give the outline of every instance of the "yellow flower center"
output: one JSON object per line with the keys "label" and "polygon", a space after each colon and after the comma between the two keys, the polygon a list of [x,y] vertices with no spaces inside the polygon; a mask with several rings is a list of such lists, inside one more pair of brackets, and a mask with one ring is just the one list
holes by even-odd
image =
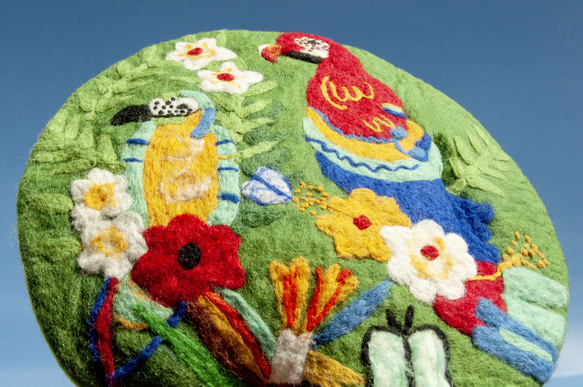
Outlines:
{"label": "yellow flower center", "polygon": [[411,252],[411,264],[417,271],[419,278],[424,279],[432,278],[445,280],[449,278],[449,274],[454,264],[453,258],[448,254],[444,252],[445,248],[445,244],[443,239],[438,237],[433,237],[433,244],[424,246],[420,249],[416,249],[412,242],[410,243],[409,248]]}
{"label": "yellow flower center", "polygon": [[96,249],[107,257],[113,256],[116,260],[120,260],[118,255],[129,248],[129,244],[125,238],[124,233],[118,229],[115,224],[100,231],[96,237],[91,242]]}
{"label": "yellow flower center", "polygon": [[216,52],[210,48],[208,46],[205,42],[200,46],[196,46],[192,44],[185,45],[185,50],[178,55],[185,57],[195,57],[195,59],[206,58],[212,57],[216,55]]}
{"label": "yellow flower center", "polygon": [[115,183],[106,183],[104,184],[92,184],[91,189],[87,191],[83,197],[84,203],[90,208],[95,210],[100,211],[104,206],[109,205],[114,208],[117,206],[114,194]]}

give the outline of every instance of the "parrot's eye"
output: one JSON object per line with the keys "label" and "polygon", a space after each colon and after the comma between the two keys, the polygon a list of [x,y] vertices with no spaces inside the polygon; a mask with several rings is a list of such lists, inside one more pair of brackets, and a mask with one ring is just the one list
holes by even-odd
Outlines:
{"label": "parrot's eye", "polygon": [[201,258],[202,258],[202,254],[199,248],[196,244],[192,243],[188,243],[188,244],[184,246],[179,249],[178,257],[178,261],[186,270],[190,270],[196,267],[199,263]]}
{"label": "parrot's eye", "polygon": [[313,55],[317,56],[321,58],[327,58],[328,56],[329,44],[319,39],[315,39],[306,37],[296,38],[294,42],[302,48],[301,52],[304,53]]}

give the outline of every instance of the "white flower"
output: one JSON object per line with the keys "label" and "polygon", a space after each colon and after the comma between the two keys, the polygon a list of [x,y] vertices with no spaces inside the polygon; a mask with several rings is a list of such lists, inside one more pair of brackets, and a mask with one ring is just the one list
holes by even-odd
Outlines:
{"label": "white flower", "polygon": [[71,185],[71,195],[75,204],[72,214],[72,222],[76,229],[81,230],[90,223],[103,217],[115,217],[128,209],[132,203],[132,197],[124,191],[128,188],[128,181],[123,175],[115,175],[109,171],[95,168],[88,173],[88,180],[76,180]]}
{"label": "white flower", "polygon": [[393,226],[386,226],[381,229],[380,234],[391,251],[391,258],[387,264],[388,275],[401,285],[408,285],[411,293],[420,301],[432,303],[437,294],[450,299],[457,299],[463,296],[465,292],[464,282],[477,275],[477,269],[474,259],[468,252],[468,247],[465,241],[459,235],[452,233],[445,234],[440,225],[431,220],[423,220],[411,227]]}
{"label": "white flower", "polygon": [[190,70],[198,70],[204,67],[212,61],[222,61],[238,57],[235,53],[223,47],[217,47],[215,38],[207,38],[199,40],[196,43],[180,42],[175,43],[175,51],[170,52],[167,56],[165,60],[183,61],[183,66]]}
{"label": "white flower", "polygon": [[233,62],[226,62],[222,64],[219,72],[212,72],[208,70],[201,70],[196,74],[204,81],[200,84],[200,88],[204,91],[211,92],[223,91],[231,94],[238,93],[244,93],[250,85],[260,82],[263,78],[261,73],[250,71],[240,71]]}
{"label": "white flower", "polygon": [[87,225],[81,234],[83,249],[77,260],[79,267],[86,272],[92,274],[98,274],[103,273],[105,277],[113,277],[122,278],[131,271],[133,265],[148,249],[145,241],[142,236],[143,226],[140,216],[133,212],[125,212],[112,221],[102,220]]}

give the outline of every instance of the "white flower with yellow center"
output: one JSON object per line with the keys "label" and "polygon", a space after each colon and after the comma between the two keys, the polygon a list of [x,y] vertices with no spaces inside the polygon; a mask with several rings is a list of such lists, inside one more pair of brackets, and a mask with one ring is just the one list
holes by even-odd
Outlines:
{"label": "white flower with yellow center", "polygon": [[252,71],[240,71],[233,62],[226,62],[221,65],[220,71],[214,72],[207,70],[202,70],[197,72],[197,76],[203,80],[199,87],[204,91],[211,92],[218,92],[223,91],[231,94],[242,93],[246,92],[250,85],[260,82],[263,78],[262,74]]}
{"label": "white flower with yellow center", "polygon": [[393,226],[386,226],[381,229],[380,234],[391,251],[391,258],[386,265],[390,277],[401,285],[408,285],[412,295],[422,302],[432,303],[437,295],[452,299],[458,299],[465,294],[464,282],[477,275],[477,269],[474,259],[468,252],[467,243],[458,235],[454,233],[445,234],[440,225],[431,220],[423,220],[411,227]]}
{"label": "white flower with yellow center", "polygon": [[148,249],[145,241],[142,236],[143,226],[139,215],[132,212],[126,212],[117,217],[113,221],[101,220],[90,224],[85,227],[81,234],[83,249],[77,260],[79,267],[84,271],[91,274],[102,274],[106,277],[122,278],[131,271],[133,265]]}
{"label": "white flower with yellow center", "polygon": [[175,45],[175,51],[170,52],[167,56],[166,60],[182,61],[184,67],[190,70],[198,70],[204,67],[212,61],[222,61],[238,57],[235,53],[223,47],[218,47],[215,38],[204,38],[206,39],[201,39],[195,43],[181,42],[177,42]]}
{"label": "white flower with yellow center", "polygon": [[97,168],[95,168],[89,172],[87,180],[76,180],[71,185],[71,195],[75,204],[72,214],[72,224],[80,231],[92,222],[98,220],[102,217],[107,217],[111,218],[117,216],[128,209],[132,203],[132,199],[130,195],[125,192],[128,186],[127,179],[121,175],[115,175],[109,171]]}

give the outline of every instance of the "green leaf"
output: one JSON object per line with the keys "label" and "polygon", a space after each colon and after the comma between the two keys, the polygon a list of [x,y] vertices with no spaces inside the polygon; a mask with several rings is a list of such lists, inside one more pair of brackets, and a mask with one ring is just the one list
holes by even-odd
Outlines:
{"label": "green leaf", "polygon": [[244,97],[237,95],[231,95],[227,93],[213,93],[212,96],[213,101],[221,106],[226,110],[230,112],[236,111],[236,110],[240,109],[244,100]]}
{"label": "green leaf", "polygon": [[273,205],[267,206],[261,206],[250,200],[244,200],[240,202],[239,211],[239,215],[243,224],[253,228],[264,226],[272,223],[283,215],[283,210],[282,206]]}
{"label": "green leaf", "polygon": [[472,151],[466,144],[462,138],[455,136],[453,139],[456,149],[463,161],[467,163],[468,164],[472,164],[474,161],[476,157],[475,155]]}
{"label": "green leaf", "polygon": [[97,151],[100,155],[102,160],[109,163],[113,163],[118,161],[118,157],[113,148],[110,137],[107,135],[103,134],[98,137],[97,143]]}
{"label": "green leaf", "polygon": [[94,146],[93,130],[90,124],[86,122],[83,126],[78,136],[76,137],[75,142],[78,148],[82,149],[91,148]]}
{"label": "green leaf", "polygon": [[73,209],[73,203],[70,197],[59,194],[39,193],[41,194],[31,194],[26,200],[29,207],[39,213],[44,213],[52,215],[57,214],[70,213]]}
{"label": "green leaf", "polygon": [[449,192],[454,195],[459,195],[467,186],[468,185],[466,179],[462,178],[457,180],[451,185],[446,188],[448,192]]}
{"label": "green leaf", "polygon": [[512,170],[512,164],[508,162],[502,161],[500,161],[495,159],[490,161],[490,165],[498,170],[502,171],[507,172]]}
{"label": "green leaf", "polygon": [[106,162],[107,161],[98,160],[96,163],[96,167],[103,168],[101,169],[106,169],[115,174],[120,174],[124,172],[126,167],[126,163],[122,161]]}
{"label": "green leaf", "polygon": [[[234,291],[227,289],[219,289],[218,292],[229,305],[239,313],[257,340],[268,360],[270,360],[274,357],[276,349],[276,341],[272,332],[256,311],[252,308],[240,294]],[[275,206],[267,206],[270,207],[277,207]]]}
{"label": "green leaf", "polygon": [[493,140],[486,130],[479,126],[474,124],[472,126],[475,131],[475,132],[482,140],[486,146],[497,145]]}
{"label": "green leaf", "polygon": [[238,69],[241,71],[248,71],[248,68],[246,63],[241,57],[237,57],[230,60],[233,62],[237,68]]}
{"label": "green leaf", "polygon": [[126,75],[130,74],[135,67],[127,60],[123,60],[123,61],[118,62],[114,67],[118,74],[122,77],[126,76]]}
{"label": "green leaf", "polygon": [[271,148],[279,142],[273,141],[266,141],[251,147],[238,152],[236,158],[235,156],[235,160],[238,164],[243,159],[249,158],[261,153],[266,152]]}
{"label": "green leaf", "polygon": [[67,161],[74,157],[75,153],[70,150],[59,150],[55,151],[49,151],[45,152],[41,151],[39,152],[35,152],[31,158],[31,161],[37,163],[55,163]]}
{"label": "green leaf", "polygon": [[267,100],[262,100],[245,106],[236,112],[238,116],[242,118],[246,117],[251,114],[259,112],[263,110],[267,107],[272,103],[272,102],[273,101],[265,99]]}
{"label": "green leaf", "polygon": [[170,76],[166,78],[169,80],[180,82],[185,82],[193,84],[197,84],[203,81],[202,80],[196,76],[190,77],[191,78],[176,76]]}
{"label": "green leaf", "polygon": [[113,87],[114,83],[112,80],[102,75],[95,78],[95,84],[100,94],[104,95],[111,91]]}
{"label": "green leaf", "polygon": [[488,165],[480,165],[482,166],[478,166],[479,171],[485,175],[486,175],[500,179],[504,179],[504,174],[494,168],[492,168]]}
{"label": "green leaf", "polygon": [[467,132],[468,140],[469,138],[470,143],[476,152],[479,154],[484,150],[485,145],[483,141],[481,141],[479,137],[474,134]]}
{"label": "green leaf", "polygon": [[216,37],[216,45],[220,47],[224,47],[227,43],[227,38],[225,30],[221,30],[217,32]]}
{"label": "green leaf", "polygon": [[265,93],[269,91],[277,86],[277,83],[273,81],[264,81],[257,83],[250,86],[248,90],[243,95],[246,97],[256,96]]}
{"label": "green leaf", "polygon": [[230,132],[233,141],[236,143],[240,142],[242,138],[242,134],[239,134],[243,127],[242,120],[235,114],[231,112],[227,113],[218,111],[216,114],[216,121],[217,121]]}
{"label": "green leaf", "polygon": [[68,143],[77,138],[79,134],[81,123],[82,116],[78,114],[73,114],[67,121],[63,129],[63,142]]}
{"label": "green leaf", "polygon": [[[291,158],[292,152],[289,148],[275,147],[271,151],[259,154],[251,158],[243,159],[240,165],[242,172],[251,177],[260,167],[265,167],[279,170],[284,163]],[[302,180],[300,179],[297,184]]]}
{"label": "green leaf", "polygon": [[103,113],[123,104],[132,98],[132,95],[124,95],[126,96],[114,97],[104,97],[98,101],[95,107],[95,111],[99,113]]}
{"label": "green leaf", "polygon": [[461,159],[457,157],[452,157],[448,160],[452,168],[455,175],[460,178],[464,176],[464,172],[465,166]]}
{"label": "green leaf", "polygon": [[56,263],[71,259],[75,259],[80,253],[82,249],[81,243],[76,239],[72,237],[63,237],[59,238],[45,238],[39,239],[38,243],[28,246],[32,255],[47,257],[51,262]]}
{"label": "green leaf", "polygon": [[159,58],[158,54],[157,53],[158,48],[157,44],[156,46],[151,46],[146,48],[142,50],[141,55],[142,60],[150,67],[154,67],[160,62],[162,58]]}
{"label": "green leaf", "polygon": [[212,61],[204,67],[204,69],[213,72],[219,72],[221,67],[221,65],[220,63],[216,61]]}
{"label": "green leaf", "polygon": [[181,360],[193,370],[204,384],[210,386],[225,386],[236,385],[237,379],[230,373],[223,368],[222,365],[215,360],[207,348],[191,340],[183,333],[176,329],[169,326],[166,321],[162,320],[150,313],[142,305],[138,304],[134,307],[136,313],[149,325],[151,330],[157,335],[160,335],[171,348],[175,356]]}
{"label": "green leaf", "polygon": [[85,112],[91,112],[94,110],[94,106],[96,102],[92,95],[87,91],[86,90],[87,86],[86,84],[86,88],[84,88],[78,91],[76,95],[79,107]]}
{"label": "green leaf", "polygon": [[53,174],[57,174],[74,173],[84,171],[88,171],[96,166],[96,162],[97,162],[95,157],[89,157],[84,159],[75,160],[65,163],[55,164],[55,168],[49,173]]}
{"label": "green leaf", "polygon": [[264,117],[265,118],[259,118],[251,120],[246,120],[242,126],[241,130],[238,132],[243,134],[260,126],[270,124],[274,121],[272,119]]}
{"label": "green leaf", "polygon": [[504,192],[492,183],[483,178],[479,176],[470,176],[466,179],[469,186],[473,188],[479,189],[488,192],[490,192],[503,197],[505,196]]}

